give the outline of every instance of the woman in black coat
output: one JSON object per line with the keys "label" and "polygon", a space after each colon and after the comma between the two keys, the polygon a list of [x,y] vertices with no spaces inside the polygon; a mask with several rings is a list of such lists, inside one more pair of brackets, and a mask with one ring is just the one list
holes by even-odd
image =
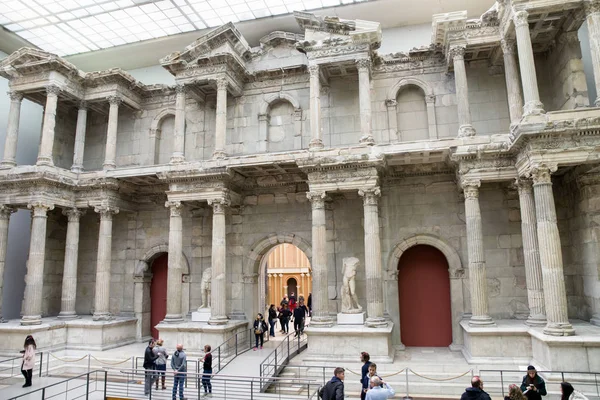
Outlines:
{"label": "woman in black coat", "polygon": [[530,365],[527,369],[527,375],[524,376],[520,388],[524,393],[528,400],[542,400],[542,396],[546,396],[547,392],[545,386],[545,382],[537,373],[534,366]]}

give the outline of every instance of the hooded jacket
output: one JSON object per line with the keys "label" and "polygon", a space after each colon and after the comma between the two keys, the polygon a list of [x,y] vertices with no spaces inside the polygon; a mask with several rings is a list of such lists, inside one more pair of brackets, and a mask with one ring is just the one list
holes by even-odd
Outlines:
{"label": "hooded jacket", "polygon": [[482,389],[473,387],[468,387],[465,391],[461,397],[461,400],[491,400],[490,396],[484,391]]}

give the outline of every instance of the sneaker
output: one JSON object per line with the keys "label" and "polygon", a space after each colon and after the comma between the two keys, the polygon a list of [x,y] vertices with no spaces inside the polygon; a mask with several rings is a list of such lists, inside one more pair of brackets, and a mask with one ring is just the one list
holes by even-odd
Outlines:
{"label": "sneaker", "polygon": [[254,346],[253,351],[257,351],[258,349],[259,348],[255,347]]}
{"label": "sneaker", "polygon": [[263,349],[263,346],[261,344],[260,349]]}

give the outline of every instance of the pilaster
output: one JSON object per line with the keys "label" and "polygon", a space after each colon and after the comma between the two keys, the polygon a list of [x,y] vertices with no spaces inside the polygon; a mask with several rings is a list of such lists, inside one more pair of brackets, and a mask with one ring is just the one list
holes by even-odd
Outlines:
{"label": "pilaster", "polygon": [[119,209],[112,206],[104,205],[95,207],[95,212],[100,214],[100,223],[96,272],[95,305],[93,316],[93,320],[109,320],[113,318],[110,312],[110,284],[111,270],[112,248],[112,226],[113,216],[119,212]]}
{"label": "pilaster", "polygon": [[78,255],[79,236],[80,226],[80,217],[85,214],[85,211],[75,208],[63,210],[63,215],[68,216],[68,222],[65,249],[65,255],[62,286],[61,310],[57,318],[66,319],[70,319],[77,318],[75,307],[76,303],[77,283]]}
{"label": "pilaster", "polygon": [[176,100],[175,121],[174,128],[173,151],[170,161],[173,164],[185,162],[185,124],[186,88],[184,85],[176,85]]}

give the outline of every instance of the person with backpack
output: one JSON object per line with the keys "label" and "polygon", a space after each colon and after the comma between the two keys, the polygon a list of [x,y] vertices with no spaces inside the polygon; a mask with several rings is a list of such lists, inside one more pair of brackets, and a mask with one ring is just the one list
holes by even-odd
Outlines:
{"label": "person with backpack", "polygon": [[258,313],[253,325],[255,336],[255,344],[254,351],[258,350],[259,346],[259,339],[260,341],[260,349],[264,348],[263,347],[264,341],[264,334],[268,329],[266,323],[262,314]]}
{"label": "person with backpack", "polygon": [[319,390],[318,395],[320,399],[327,400],[344,400],[344,387],[345,369],[340,367],[336,367],[334,371],[334,377],[329,381]]}

